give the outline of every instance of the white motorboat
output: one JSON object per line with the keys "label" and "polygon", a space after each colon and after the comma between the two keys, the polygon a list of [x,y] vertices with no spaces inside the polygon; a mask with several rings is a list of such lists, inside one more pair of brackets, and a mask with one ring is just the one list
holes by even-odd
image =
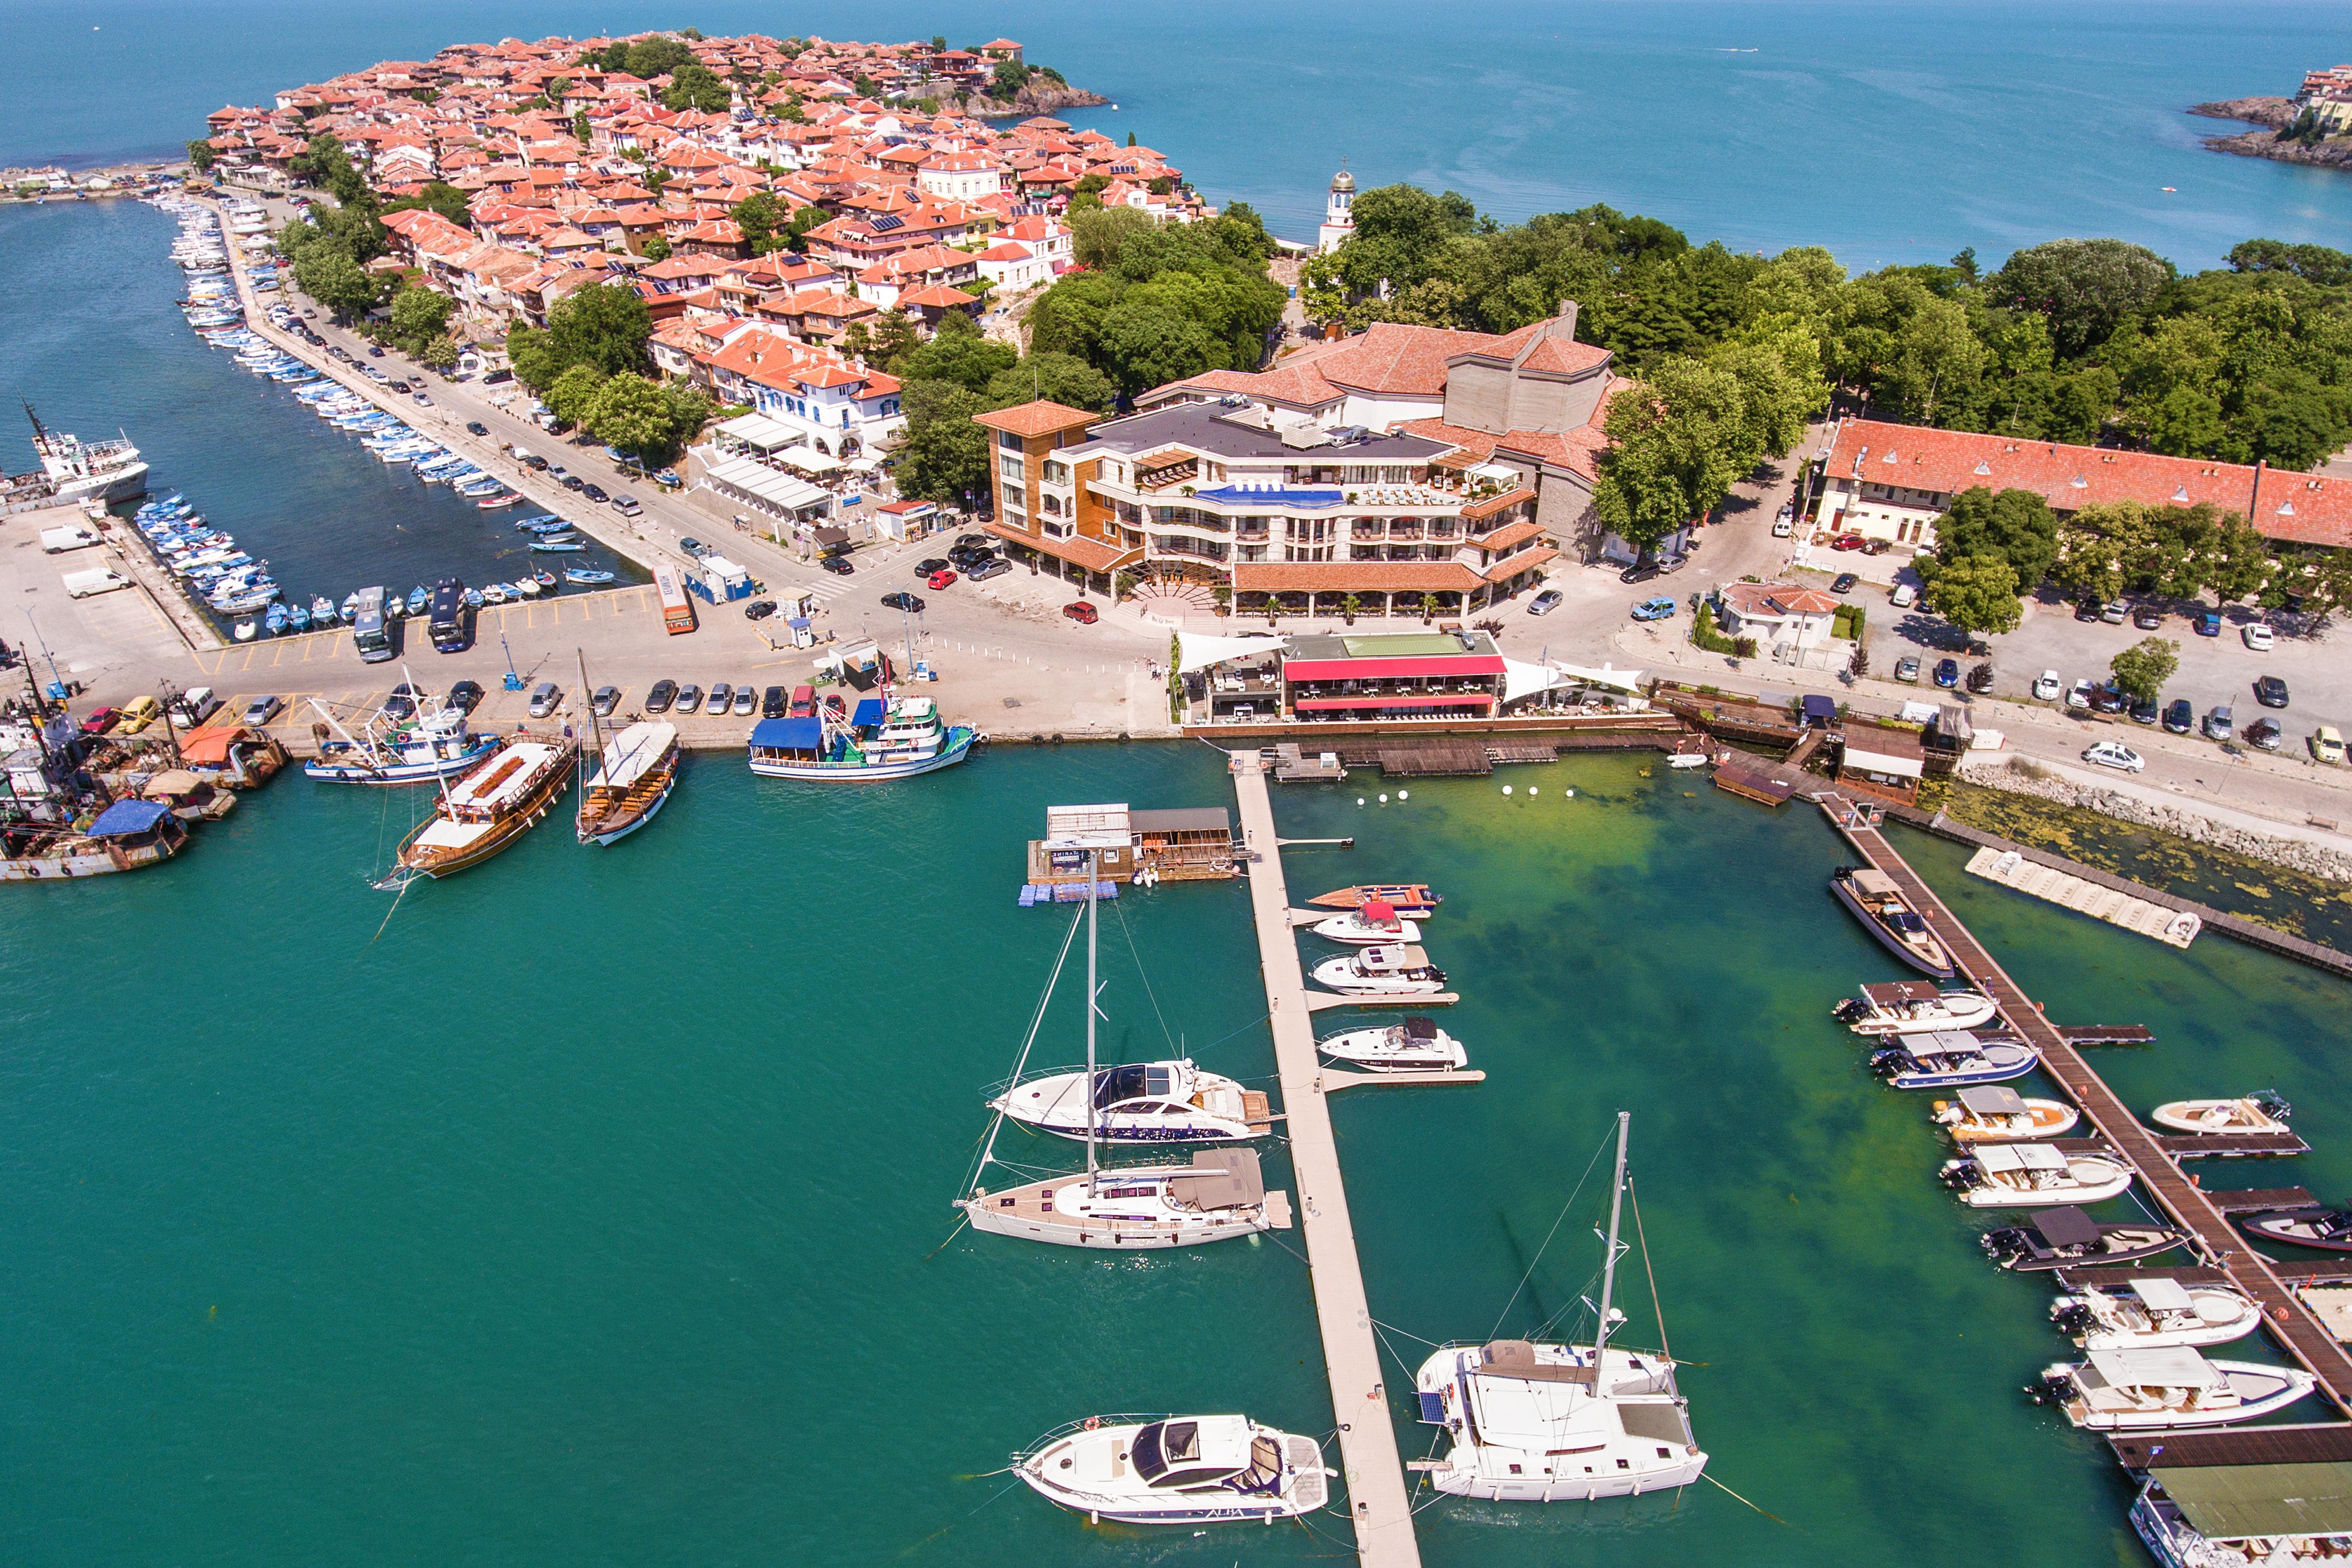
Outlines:
{"label": "white motorboat", "polygon": [[1961,1145],[2048,1139],[2063,1135],[2079,1119],[2079,1110],[2060,1101],[2024,1097],[2002,1084],[1963,1087],[1953,1100],[1933,1101],[1930,1118]]}
{"label": "white motorboat", "polygon": [[1688,1485],[1699,1479],[1708,1458],[1694,1442],[1670,1355],[1612,1348],[1607,1341],[1622,1315],[1612,1307],[1622,1207],[1629,1117],[1619,1113],[1616,1168],[1593,1342],[1590,1345],[1507,1340],[1444,1345],[1425,1360],[1415,1376],[1423,1422],[1443,1426],[1452,1439],[1445,1455],[1412,1462],[1442,1494],[1496,1500],[1549,1502],[1648,1493]]}
{"label": "white motorboat", "polygon": [[990,1102],[991,1108],[1023,1124],[1074,1140],[1085,1140],[1090,1127],[1097,1139],[1111,1143],[1220,1142],[1255,1139],[1269,1130],[1263,1094],[1244,1090],[1235,1079],[1202,1070],[1188,1058],[1113,1066],[1094,1072],[1066,1071],[1020,1083]]}
{"label": "white motorboat", "polygon": [[2316,1384],[2313,1374],[2302,1369],[2207,1359],[2192,1347],[2168,1347],[2091,1352],[2084,1363],[2053,1363],[2031,1391],[2038,1402],[2058,1404],[2074,1426],[2099,1431],[2159,1430],[2242,1423],[2274,1414],[2307,1395]]}
{"label": "white motorboat", "polygon": [[1347,994],[1433,994],[1444,991],[1446,975],[1431,963],[1424,950],[1415,944],[1365,946],[1355,952],[1336,956],[1315,965],[1311,978],[1329,990]]}
{"label": "white motorboat", "polygon": [[1943,990],[1927,982],[1906,981],[1863,984],[1858,996],[1843,1002],[1832,1011],[1856,1034],[1871,1037],[1974,1029],[1991,1021],[1999,1011],[1991,1000],[1977,991],[1963,989]]}
{"label": "white motorboat", "polygon": [[2184,1100],[2157,1106],[2149,1118],[2159,1126],[2185,1133],[2238,1135],[2287,1132],[2292,1106],[2273,1092],[2266,1090],[2237,1099]]}
{"label": "white motorboat", "polygon": [[2162,1275],[2152,1275],[2116,1288],[2093,1287],[2054,1298],[2050,1314],[2054,1325],[2084,1350],[2213,1346],[2240,1340],[2262,1324],[2262,1309],[2235,1287],[2221,1283],[2186,1285]]}
{"label": "white motorboat", "polygon": [[1904,1036],[1901,1044],[1874,1049],[1869,1059],[1870,1068],[1897,1089],[1949,1089],[2004,1081],[2026,1075],[2039,1065],[2038,1051],[2015,1040],[1983,1039],[1968,1032],[1941,1032]]}
{"label": "white motorboat", "polygon": [[1419,940],[1419,923],[1408,924],[1400,910],[1384,901],[1373,900],[1340,914],[1319,920],[1310,927],[1313,933],[1327,940],[1351,944],[1403,943]]}
{"label": "white motorboat", "polygon": [[1429,1017],[1408,1017],[1402,1024],[1341,1033],[1318,1040],[1317,1047],[1321,1054],[1377,1072],[1459,1071],[1467,1067],[1466,1049]]}
{"label": "white motorboat", "polygon": [[1096,1521],[1175,1525],[1285,1519],[1315,1511],[1328,1500],[1329,1477],[1316,1440],[1260,1425],[1243,1415],[1140,1418],[1129,1416],[1090,1417],[1045,1435],[1031,1451],[1014,1457],[1016,1477],[1049,1500]]}
{"label": "white motorboat", "polygon": [[1969,1205],[1987,1209],[2095,1203],[2116,1196],[2128,1188],[2133,1178],[2129,1167],[2112,1157],[2084,1153],[2069,1154],[2050,1144],[2036,1142],[1994,1142],[1943,1165],[1939,1178]]}

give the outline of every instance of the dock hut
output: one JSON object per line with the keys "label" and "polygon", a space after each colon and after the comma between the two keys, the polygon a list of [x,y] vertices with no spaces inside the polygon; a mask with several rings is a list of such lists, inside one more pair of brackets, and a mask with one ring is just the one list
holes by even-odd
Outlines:
{"label": "dock hut", "polygon": [[1231,816],[1225,808],[1136,809],[1123,804],[1049,806],[1046,835],[1028,845],[1028,882],[1037,886],[1085,881],[1087,852],[1054,847],[1083,840],[1098,845],[1100,878],[1111,883],[1130,883],[1141,873],[1150,880],[1228,879],[1237,875]]}

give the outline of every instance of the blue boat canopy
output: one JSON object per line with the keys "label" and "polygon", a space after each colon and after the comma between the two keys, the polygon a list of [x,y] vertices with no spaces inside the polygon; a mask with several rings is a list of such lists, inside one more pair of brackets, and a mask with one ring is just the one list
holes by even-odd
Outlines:
{"label": "blue boat canopy", "polygon": [[885,721],[885,703],[879,698],[866,698],[859,700],[852,715],[852,723],[858,727],[878,726]]}
{"label": "blue boat canopy", "polygon": [[748,743],[754,748],[799,751],[817,751],[823,743],[822,721],[814,717],[763,719],[754,726]]}
{"label": "blue boat canopy", "polygon": [[171,811],[168,803],[140,800],[124,800],[110,805],[95,819],[87,833],[91,837],[104,837],[131,836],[151,830]]}

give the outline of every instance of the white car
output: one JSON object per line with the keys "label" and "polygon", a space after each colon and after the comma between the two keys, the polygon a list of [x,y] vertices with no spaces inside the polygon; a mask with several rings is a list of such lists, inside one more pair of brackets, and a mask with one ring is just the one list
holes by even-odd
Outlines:
{"label": "white car", "polygon": [[2257,622],[2243,626],[2242,635],[2244,644],[2248,648],[2256,651],[2271,651],[2274,639],[2273,629],[2265,624]]}
{"label": "white car", "polygon": [[2093,680],[2086,678],[2077,680],[2067,691],[2065,697],[2065,708],[2071,711],[2087,711],[2092,706],[2092,696],[2096,688]]}
{"label": "white car", "polygon": [[2055,700],[2062,691],[2062,682],[2058,672],[2053,669],[2046,669],[2032,683],[2032,695],[2036,700]]}
{"label": "white car", "polygon": [[2145,767],[2144,759],[2132,749],[2114,742],[2102,742],[2088,748],[2081,753],[2084,761],[2133,773],[2140,773]]}
{"label": "white car", "polygon": [[1770,531],[1772,536],[1778,538],[1788,538],[1793,533],[1792,519],[1786,515],[1776,518]]}

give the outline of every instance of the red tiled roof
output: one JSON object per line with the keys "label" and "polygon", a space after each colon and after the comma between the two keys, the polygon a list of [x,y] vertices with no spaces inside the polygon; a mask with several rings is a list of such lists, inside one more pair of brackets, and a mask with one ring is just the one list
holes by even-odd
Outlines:
{"label": "red tiled roof", "polygon": [[1078,428],[1099,421],[1103,416],[1045,400],[1036,401],[973,416],[975,422],[994,429],[1022,437],[1035,437]]}
{"label": "red tiled roof", "polygon": [[1001,538],[1079,565],[1090,572],[1108,573],[1141,557],[1140,547],[1123,547],[1077,535],[1057,540],[1033,534],[1002,522],[992,521],[983,524],[983,530]]}
{"label": "red tiled roof", "polygon": [[1468,567],[1454,563],[1234,563],[1234,587],[1238,591],[1286,592],[1368,591],[1377,592],[1467,591],[1478,586],[1482,579]]}

